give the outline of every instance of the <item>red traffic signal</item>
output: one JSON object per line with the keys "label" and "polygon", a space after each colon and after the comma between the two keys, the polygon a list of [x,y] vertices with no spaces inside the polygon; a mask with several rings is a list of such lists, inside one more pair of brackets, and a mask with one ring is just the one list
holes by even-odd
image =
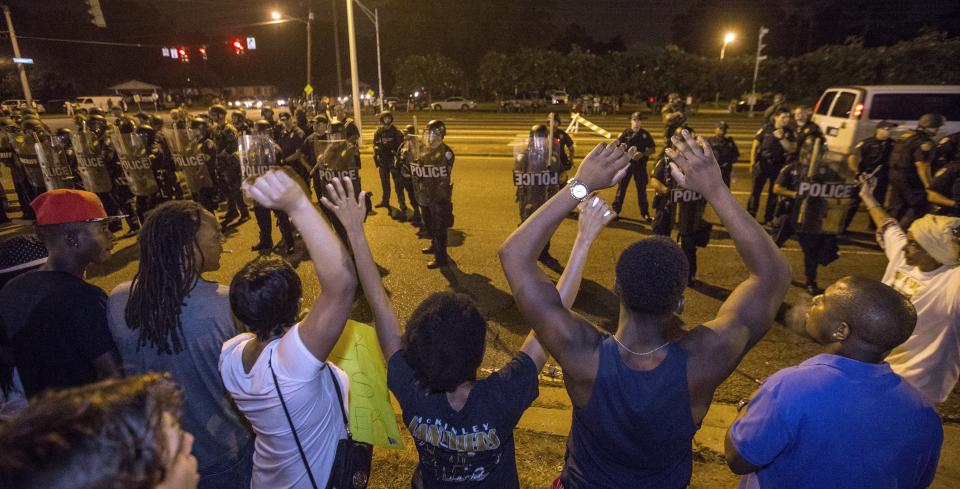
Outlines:
{"label": "red traffic signal", "polygon": [[188,63],[189,59],[187,51],[184,47],[181,47],[177,49],[181,62]]}
{"label": "red traffic signal", "polygon": [[207,56],[207,52],[205,47],[200,47],[198,50],[199,53],[202,59],[202,60],[206,61],[208,59]]}
{"label": "red traffic signal", "polygon": [[243,53],[245,49],[243,44],[240,39],[233,39],[231,44],[235,54],[239,55]]}

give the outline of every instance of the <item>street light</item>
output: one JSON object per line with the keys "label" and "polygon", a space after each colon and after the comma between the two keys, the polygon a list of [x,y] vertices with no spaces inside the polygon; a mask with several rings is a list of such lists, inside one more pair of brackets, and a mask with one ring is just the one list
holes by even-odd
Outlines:
{"label": "street light", "polygon": [[306,52],[306,85],[304,88],[305,91],[311,84],[311,26],[314,16],[312,9],[309,9],[307,19],[300,18],[286,15],[278,11],[271,11],[271,17],[275,22],[294,21],[300,22],[306,25],[306,35],[307,39]]}
{"label": "street light", "polygon": [[734,32],[729,32],[725,35],[720,54],[720,60],[722,61],[725,56],[725,50],[728,44],[733,42],[736,40],[736,36]]}

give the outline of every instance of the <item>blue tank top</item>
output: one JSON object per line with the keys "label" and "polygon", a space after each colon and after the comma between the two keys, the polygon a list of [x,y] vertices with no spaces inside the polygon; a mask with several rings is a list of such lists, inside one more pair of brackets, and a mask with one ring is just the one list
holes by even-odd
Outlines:
{"label": "blue tank top", "polygon": [[655,368],[648,371],[637,371],[627,366],[620,357],[616,341],[608,335],[601,343],[598,371],[591,395],[585,407],[574,407],[571,429],[567,444],[566,461],[561,477],[565,489],[602,488],[606,489],[683,488],[689,486],[692,470],[692,440],[697,428],[692,417],[687,379],[686,354],[679,345],[671,342],[666,358]]}

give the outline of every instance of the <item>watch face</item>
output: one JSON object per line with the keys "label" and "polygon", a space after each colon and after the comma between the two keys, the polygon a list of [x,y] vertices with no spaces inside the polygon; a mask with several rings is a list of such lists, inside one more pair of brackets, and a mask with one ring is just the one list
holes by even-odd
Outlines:
{"label": "watch face", "polygon": [[574,197],[578,199],[584,199],[587,195],[587,190],[585,186],[581,184],[577,184],[572,187],[571,190]]}

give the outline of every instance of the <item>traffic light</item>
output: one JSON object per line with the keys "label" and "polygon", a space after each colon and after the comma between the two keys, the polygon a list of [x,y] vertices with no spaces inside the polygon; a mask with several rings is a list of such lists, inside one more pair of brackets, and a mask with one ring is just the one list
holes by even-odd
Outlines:
{"label": "traffic light", "polygon": [[188,63],[189,59],[188,54],[186,48],[182,47],[179,47],[177,51],[181,62]]}
{"label": "traffic light", "polygon": [[100,4],[100,0],[85,0],[88,7],[88,12],[91,17],[91,23],[98,27],[106,28],[106,24]]}
{"label": "traffic light", "polygon": [[199,53],[203,61],[207,61],[208,57],[207,56],[206,46],[201,46],[198,50]]}
{"label": "traffic light", "polygon": [[243,42],[239,39],[233,39],[231,45],[233,50],[236,55],[243,55],[245,50]]}

